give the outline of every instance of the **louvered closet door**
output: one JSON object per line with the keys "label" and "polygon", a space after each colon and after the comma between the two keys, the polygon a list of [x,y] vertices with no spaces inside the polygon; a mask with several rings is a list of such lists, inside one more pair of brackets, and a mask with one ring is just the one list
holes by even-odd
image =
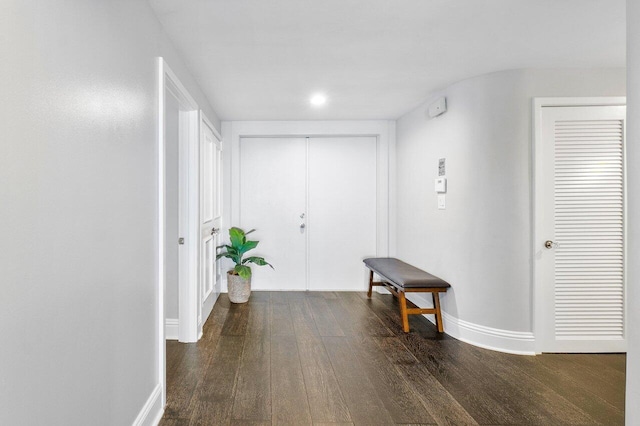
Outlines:
{"label": "louvered closet door", "polygon": [[625,333],[624,228],[624,152],[625,106],[607,106],[603,107],[564,107],[544,108],[542,113],[544,150],[546,156],[544,185],[546,212],[546,228],[543,233],[536,232],[537,237],[541,236],[539,252],[544,265],[546,290],[544,302],[548,313],[544,336],[544,352],[617,352],[626,350]]}

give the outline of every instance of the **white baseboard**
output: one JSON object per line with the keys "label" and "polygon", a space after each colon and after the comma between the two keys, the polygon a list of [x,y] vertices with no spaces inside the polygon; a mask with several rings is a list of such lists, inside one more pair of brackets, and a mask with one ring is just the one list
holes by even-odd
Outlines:
{"label": "white baseboard", "polygon": [[136,418],[131,426],[157,426],[162,418],[163,413],[161,393],[162,395],[162,388],[160,384],[157,384]]}
{"label": "white baseboard", "polygon": [[166,340],[179,340],[179,319],[174,319],[166,318],[165,321],[165,336]]}
{"label": "white baseboard", "polygon": [[[535,340],[533,332],[520,332],[493,328],[476,324],[459,319],[443,311],[442,312],[444,329],[446,333],[453,337],[466,343],[486,349],[507,353],[522,355],[535,355]],[[432,305],[431,300],[421,295],[412,294],[409,299],[416,299],[416,304],[422,307],[428,307]],[[435,320],[434,315],[423,315],[430,321],[435,324]]]}
{"label": "white baseboard", "polygon": [[530,332],[519,332],[493,328],[479,325],[462,320],[443,312],[443,323],[446,333],[459,340],[483,348],[501,352],[522,355],[535,355],[535,341],[534,334]]}

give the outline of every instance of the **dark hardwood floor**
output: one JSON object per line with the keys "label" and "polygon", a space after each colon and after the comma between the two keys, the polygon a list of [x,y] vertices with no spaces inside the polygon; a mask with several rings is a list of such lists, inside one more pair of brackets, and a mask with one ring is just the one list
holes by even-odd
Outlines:
{"label": "dark hardwood floor", "polygon": [[370,301],[365,293],[303,292],[253,292],[249,304],[232,305],[225,294],[221,296],[205,326],[203,339],[196,344],[167,343],[167,407],[161,425],[308,425],[339,424],[372,425],[410,424],[487,425],[624,425],[625,355],[547,354],[533,357],[504,354],[474,347],[437,332],[435,326],[420,316],[410,316],[411,333],[402,333],[397,303],[392,296],[375,294]]}

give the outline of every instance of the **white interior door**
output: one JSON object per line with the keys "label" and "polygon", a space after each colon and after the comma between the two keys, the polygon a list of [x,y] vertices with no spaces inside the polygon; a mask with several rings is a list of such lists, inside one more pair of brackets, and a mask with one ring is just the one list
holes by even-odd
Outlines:
{"label": "white interior door", "polygon": [[375,137],[338,137],[334,138],[309,138],[308,173],[308,220],[307,224],[309,243],[309,290],[338,290],[363,291],[366,285],[362,264],[363,258],[376,255],[376,212],[377,208],[376,195],[376,171],[377,141]]}
{"label": "white interior door", "polygon": [[[201,256],[200,289],[201,304],[206,304],[210,297],[216,298],[219,293],[220,276],[215,259],[216,253],[215,247],[219,244],[219,231],[221,227],[221,202],[220,189],[221,143],[206,120],[202,120],[201,155],[201,199],[200,252]],[[208,305],[213,305],[210,300]]]}
{"label": "white interior door", "polygon": [[537,323],[543,326],[536,332],[542,352],[620,352],[626,350],[625,329],[625,293],[624,156],[625,106],[586,106],[582,107],[542,107],[540,130],[542,134],[536,146],[536,289],[541,295],[539,299],[544,313]]}
{"label": "white interior door", "polygon": [[306,209],[306,146],[304,138],[242,138],[240,142],[240,226],[247,231],[255,228],[256,232],[250,237],[261,242],[252,253],[258,256],[263,256],[275,268],[252,266],[252,290],[306,290],[306,230],[303,226]]}

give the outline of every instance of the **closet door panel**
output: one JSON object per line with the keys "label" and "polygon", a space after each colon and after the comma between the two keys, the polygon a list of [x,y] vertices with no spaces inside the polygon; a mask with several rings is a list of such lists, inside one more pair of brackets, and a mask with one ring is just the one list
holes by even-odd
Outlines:
{"label": "closet door panel", "polygon": [[262,256],[274,266],[273,270],[267,266],[253,266],[252,290],[306,290],[306,240],[305,229],[300,229],[301,220],[300,215],[305,214],[306,200],[306,143],[304,138],[242,138],[240,142],[240,225],[244,230],[257,229],[248,238],[261,241],[258,246],[250,255]]}
{"label": "closet door panel", "polygon": [[307,220],[308,246],[309,290],[328,290],[363,291],[366,287],[365,275],[362,261],[365,257],[376,256],[376,201],[377,175],[376,171],[377,141],[375,137],[338,137],[334,138],[309,138],[308,143],[308,216]]}

